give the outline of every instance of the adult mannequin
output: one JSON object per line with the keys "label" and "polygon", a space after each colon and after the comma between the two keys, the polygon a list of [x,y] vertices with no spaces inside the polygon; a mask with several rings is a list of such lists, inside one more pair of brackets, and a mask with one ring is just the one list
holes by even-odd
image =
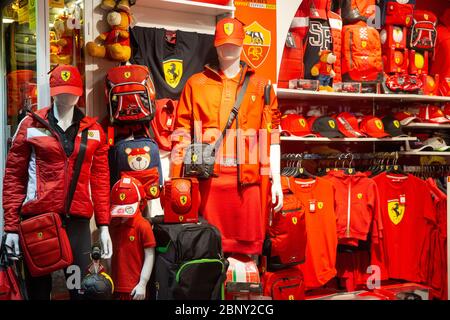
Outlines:
{"label": "adult mannequin", "polygon": [[[5,221],[6,243],[15,254],[20,254],[18,232],[19,214],[24,218],[49,212],[64,214],[68,187],[72,177],[74,165],[80,148],[82,130],[89,130],[85,156],[69,212],[70,217],[65,225],[74,258],[74,264],[80,268],[81,275],[85,274],[90,263],[91,235],[89,224],[91,216],[95,213],[96,222],[100,232],[99,238],[102,250],[102,258],[107,259],[112,256],[112,244],[108,227],[110,221],[109,204],[109,173],[106,137],[100,126],[94,119],[87,117],[75,106],[83,92],[81,76],[76,68],[71,66],[58,66],[50,76],[50,90],[54,100],[54,106],[40,110],[33,114],[28,114],[19,125],[9,152],[6,166],[3,191],[3,204]],[[31,299],[49,299],[51,290],[51,275],[40,277],[27,277],[27,286]],[[70,288],[71,299],[81,298],[77,290]],[[38,121],[40,117],[44,124]]]}
{"label": "adult mannequin", "polygon": [[[275,210],[280,210],[284,201],[280,180],[279,111],[274,92],[272,90],[269,105],[264,104],[264,88],[268,81],[255,75],[253,70],[240,61],[245,33],[242,25],[238,20],[226,18],[218,22],[216,29],[215,44],[219,60],[219,66],[207,65],[202,73],[196,74],[188,80],[180,99],[174,133],[172,137],[173,143],[171,177],[180,176],[185,148],[191,140],[192,133],[198,141],[198,133],[201,129],[201,140],[205,143],[213,143],[224,128],[247,74],[251,76],[237,116],[218,150],[214,171],[217,176],[205,181],[200,181],[200,190],[202,197],[200,213],[221,231],[223,250],[227,253],[260,254],[264,235],[264,227],[260,180],[261,175],[272,175],[272,204]],[[263,158],[270,150],[270,157]]]}

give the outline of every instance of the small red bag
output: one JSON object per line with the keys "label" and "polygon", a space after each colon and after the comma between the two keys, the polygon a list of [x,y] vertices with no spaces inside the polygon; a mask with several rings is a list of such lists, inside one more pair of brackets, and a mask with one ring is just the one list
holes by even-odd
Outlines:
{"label": "small red bag", "polygon": [[73,261],[73,256],[69,240],[65,229],[64,229],[60,215],[56,213],[46,213],[22,221],[19,226],[19,235],[26,264],[31,275],[35,277],[46,275],[54,271],[65,268],[71,265]]}
{"label": "small red bag", "polygon": [[4,236],[3,241],[0,238],[0,242],[2,242],[2,245],[0,249],[0,300],[25,300],[21,292],[19,282],[16,273],[14,269],[14,262],[8,259],[5,242],[7,236]]}
{"label": "small red bag", "polygon": [[266,272],[263,276],[263,284],[264,296],[270,296],[274,300],[305,300],[305,289],[303,273],[301,271],[297,266],[292,268],[286,269],[275,272]]}

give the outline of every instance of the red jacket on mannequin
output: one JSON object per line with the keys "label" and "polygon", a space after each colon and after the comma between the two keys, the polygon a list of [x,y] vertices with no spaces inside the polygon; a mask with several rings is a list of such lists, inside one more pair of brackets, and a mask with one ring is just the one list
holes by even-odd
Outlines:
{"label": "red jacket on mannequin", "polygon": [[[50,125],[47,129],[29,114],[22,120],[14,137],[13,142],[8,154],[5,172],[3,193],[4,225],[5,232],[18,233],[19,213],[25,216],[53,212],[63,213],[65,201],[81,140],[81,131],[88,128],[88,140],[86,154],[70,210],[70,215],[86,218],[91,218],[94,212],[97,225],[109,225],[110,220],[108,148],[105,135],[101,127],[94,118],[85,116],[81,121],[71,157],[67,157],[59,140],[51,131]],[[50,108],[40,109],[36,114],[47,121]]]}

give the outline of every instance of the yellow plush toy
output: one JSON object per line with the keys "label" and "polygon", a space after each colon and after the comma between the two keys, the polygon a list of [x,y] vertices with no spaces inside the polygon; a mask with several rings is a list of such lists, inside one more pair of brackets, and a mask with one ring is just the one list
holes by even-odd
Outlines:
{"label": "yellow plush toy", "polygon": [[50,41],[51,50],[50,59],[51,64],[59,64],[66,65],[72,63],[72,58],[74,46],[74,37],[73,30],[67,27],[68,16],[64,15],[57,18],[54,23],[55,35],[55,39]]}
{"label": "yellow plush toy", "polygon": [[101,58],[108,58],[115,61],[126,62],[131,58],[129,27],[131,19],[128,13],[121,11],[120,12],[112,11],[107,16],[108,23],[111,27],[111,31],[103,33],[97,37],[96,41],[103,43],[98,45],[94,42],[87,43],[87,51],[91,56]]}
{"label": "yellow plush toy", "polygon": [[130,9],[132,5],[134,5],[136,1],[134,0],[103,0],[101,6],[102,9],[109,11],[116,9],[126,11],[124,12],[130,13]]}

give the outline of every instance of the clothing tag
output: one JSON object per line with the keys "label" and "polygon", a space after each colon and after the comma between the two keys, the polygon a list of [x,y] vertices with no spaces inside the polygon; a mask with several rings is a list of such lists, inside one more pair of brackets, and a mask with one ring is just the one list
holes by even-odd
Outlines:
{"label": "clothing tag", "polygon": [[286,42],[286,47],[291,48],[296,48],[296,44],[291,32],[288,32]]}
{"label": "clothing tag", "polygon": [[310,213],[315,213],[316,209],[316,200],[314,199],[315,200],[310,200],[309,203],[309,209]]}
{"label": "clothing tag", "polygon": [[171,127],[173,121],[172,118],[168,118],[167,121],[166,125],[169,127]]}
{"label": "clothing tag", "polygon": [[403,193],[403,195],[400,195],[400,204],[401,204],[405,205],[406,203],[406,197]]}

